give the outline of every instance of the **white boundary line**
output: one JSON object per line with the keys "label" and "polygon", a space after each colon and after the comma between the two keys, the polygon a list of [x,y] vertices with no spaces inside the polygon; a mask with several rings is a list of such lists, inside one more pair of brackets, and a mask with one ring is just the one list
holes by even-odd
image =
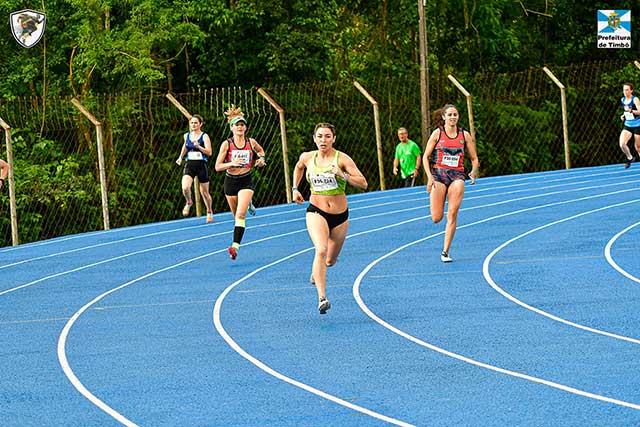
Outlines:
{"label": "white boundary line", "polygon": [[[421,346],[466,363],[496,372],[523,379],[582,396],[634,409],[640,410],[640,404],[625,401],[589,392],[551,381],[481,362],[434,345],[426,342],[407,333],[381,319],[367,307],[360,295],[360,286],[363,278],[374,266],[383,260],[409,247],[445,233],[440,232],[406,244],[376,259],[366,266],[357,277],[353,285],[353,296],[362,311],[377,323],[394,333]],[[457,229],[464,228],[500,218],[533,210],[591,199],[635,190],[626,190],[615,192],[595,195],[557,203],[553,203],[520,210],[487,218],[482,220],[460,226]]]}
{"label": "white boundary line", "polygon": [[[106,296],[130,285],[154,275],[203,258],[218,253],[225,252],[223,249],[190,259],[174,265],[149,273],[103,293],[86,304],[69,319],[58,339],[58,359],[65,374],[74,387],[91,402],[115,419],[128,426],[136,426],[136,424],[126,418],[89,391],[76,376],[68,362],[66,355],[66,344],[68,335],[73,325],[86,310]],[[219,333],[227,340],[227,337],[235,343],[226,332],[219,321],[219,313],[223,299],[233,287],[259,271],[300,254],[314,249],[308,247],[306,250],[300,251],[258,269],[228,287],[218,299],[214,308],[214,323]],[[407,426],[411,425],[361,407],[335,397],[336,402],[374,417],[388,422],[397,421],[397,425]],[[351,235],[348,238],[401,225],[423,219],[425,216]],[[275,238],[307,231],[303,229],[292,232],[266,238],[247,243],[245,245],[254,244]],[[603,196],[603,194],[574,200],[554,203],[542,206],[550,206]],[[325,397],[332,396],[306,385],[310,390],[317,390],[319,396]],[[298,386],[304,384],[291,379],[291,384]],[[615,194],[627,192],[632,190],[620,190],[609,194]],[[238,347],[237,351],[244,357],[243,350]],[[534,209],[529,208],[515,212],[522,212]],[[388,213],[370,215],[373,216],[388,215]],[[497,216],[500,217],[514,214],[510,213]],[[218,321],[216,321],[216,311],[218,315]],[[473,224],[488,221],[483,220]],[[289,378],[279,373],[284,378]],[[267,365],[263,367],[270,369]],[[232,347],[231,342],[227,341]],[[245,352],[247,356],[251,357]]]}
{"label": "white boundary line", "polygon": [[611,249],[616,240],[621,236],[626,233],[633,228],[640,225],[640,222],[638,222],[629,226],[618,233],[606,244],[604,252],[607,261],[613,268],[624,276],[633,281],[640,284],[640,278],[632,275],[618,265],[613,258],[611,254]]}
{"label": "white boundary line", "polygon": [[530,230],[515,237],[503,243],[494,249],[485,259],[483,263],[483,275],[488,284],[496,291],[509,300],[518,305],[526,309],[555,321],[589,332],[629,342],[636,344],[640,344],[640,340],[633,338],[616,334],[587,326],[570,321],[525,303],[507,292],[498,286],[491,276],[489,270],[489,266],[494,256],[500,251],[513,242],[543,229],[565,222],[584,216],[599,212],[609,209],[634,203],[640,202],[640,198],[599,208],[577,214],[555,221],[548,223]]}

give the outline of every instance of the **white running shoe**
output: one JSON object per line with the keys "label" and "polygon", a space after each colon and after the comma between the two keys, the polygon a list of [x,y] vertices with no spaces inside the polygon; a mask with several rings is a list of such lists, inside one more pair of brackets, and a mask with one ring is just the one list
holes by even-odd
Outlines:
{"label": "white running shoe", "polygon": [[257,212],[256,208],[253,204],[251,200],[248,209],[248,211],[251,216],[255,216]]}
{"label": "white running shoe", "polygon": [[448,263],[453,261],[453,259],[449,256],[447,252],[443,251],[441,254],[441,261],[444,263]]}
{"label": "white running shoe", "polygon": [[185,217],[187,217],[189,215],[191,207],[194,204],[192,203],[186,203],[182,211],[182,215]]}
{"label": "white running shoe", "polygon": [[318,309],[320,314],[326,314],[327,310],[329,310],[331,307],[330,301],[325,298],[322,298],[319,302]]}
{"label": "white running shoe", "polygon": [[206,218],[206,223],[211,223],[215,220],[213,218],[213,214],[212,212],[208,212]]}

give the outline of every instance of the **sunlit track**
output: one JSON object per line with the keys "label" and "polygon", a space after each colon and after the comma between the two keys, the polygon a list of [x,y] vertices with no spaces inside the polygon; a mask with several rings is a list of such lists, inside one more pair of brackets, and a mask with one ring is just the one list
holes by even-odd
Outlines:
{"label": "sunlit track", "polygon": [[[228,235],[230,231],[226,231],[173,242],[167,244],[127,253],[84,265],[58,273],[45,276],[24,284],[20,285],[4,290],[0,290],[0,296],[38,284],[48,280],[102,265],[113,262],[122,260],[134,256],[181,245],[223,235]],[[391,213],[398,213],[420,209],[424,207],[409,208],[373,214],[352,218],[351,221],[355,221],[389,215]],[[266,224],[250,227],[247,229],[264,227],[299,222],[304,222],[304,217],[300,216],[293,219],[273,222]],[[226,252],[226,246],[225,249],[220,249],[214,253]],[[297,232],[307,231],[305,227],[296,231]],[[255,241],[244,243],[244,246],[255,243]],[[288,236],[290,233],[285,233],[276,237]]]}
{"label": "sunlit track", "polygon": [[[572,227],[639,204],[640,169],[614,166],[482,178],[473,186],[467,184],[458,224],[464,244],[454,265],[440,265],[431,252],[440,243],[445,227],[429,220],[429,196],[423,186],[349,195],[350,243],[328,281],[334,308],[325,318],[314,310],[315,289],[306,282],[313,251],[305,223],[305,205],[287,204],[258,208],[258,216],[248,218],[241,261],[230,261],[226,250],[233,222],[228,212],[216,214],[214,224],[203,224],[204,216],[60,238],[0,250],[0,276],[20,278],[2,282],[11,289],[0,289],[3,344],[11,344],[7,361],[22,379],[43,375],[42,384],[57,388],[72,413],[57,413],[42,425],[155,425],[251,425],[308,426],[320,423],[350,427],[377,425],[464,425],[471,420],[466,404],[484,412],[482,390],[485,385],[505,399],[494,405],[511,405],[505,420],[496,417],[501,408],[489,408],[476,425],[512,425],[529,396],[543,396],[533,405],[570,405],[574,416],[588,407],[600,422],[607,418],[615,425],[634,425],[640,418],[640,397],[633,387],[638,381],[620,381],[636,343],[632,322],[623,334],[576,318],[591,319],[579,306],[607,300],[613,308],[617,295],[579,300],[581,288],[566,291],[574,300],[543,299],[578,317],[545,312],[523,297],[510,299],[489,274],[512,245],[528,261],[528,243],[536,232],[554,237],[552,226],[561,226],[569,234]],[[609,357],[584,358],[585,376],[558,370],[571,365],[577,350],[555,360],[556,349],[545,351],[528,350],[529,340],[521,339],[526,357],[519,360],[508,338],[530,333],[528,323],[533,319],[549,337],[540,342],[558,344],[557,355],[575,339],[586,349],[613,347]],[[605,258],[622,279],[640,284],[640,279],[622,268],[630,249],[614,262],[617,247],[640,223],[622,223],[606,236]],[[13,386],[6,391],[10,426],[30,409],[10,402]],[[622,364],[612,378],[626,388],[611,388],[603,371],[620,360]],[[392,300],[368,300],[367,277],[382,284],[375,294]],[[502,271],[526,273],[531,269],[525,262],[500,264]],[[398,254],[401,266],[389,265],[374,276],[371,269]],[[403,294],[412,283],[430,285],[414,295]],[[437,298],[423,313],[417,295]],[[456,327],[473,325],[477,319],[488,328],[456,331]],[[31,381],[21,380],[16,393],[26,394]],[[610,312],[599,317],[617,327],[615,314]],[[471,277],[474,285],[469,296],[461,282]],[[441,375],[448,375],[456,385],[442,387]],[[413,330],[431,329],[436,342]],[[0,386],[10,385],[12,373],[0,377]],[[546,422],[529,417],[521,422],[522,426]],[[411,301],[409,313],[398,305],[397,301]],[[33,406],[46,415],[46,401]],[[382,306],[393,318],[373,311]],[[502,352],[493,354],[491,337]],[[466,298],[463,305],[452,302],[458,297]],[[633,289],[619,294],[633,297]],[[630,299],[623,309],[634,309]],[[578,259],[569,252],[564,260]],[[557,425],[572,425],[568,418]],[[598,237],[608,229],[599,226]]]}
{"label": "sunlit track", "polygon": [[[95,262],[54,274],[39,278],[21,285],[15,286],[6,290],[0,290],[0,296],[58,277],[115,261],[124,259],[132,256],[196,241],[228,234],[228,230],[225,231],[190,239],[183,240],[128,253],[118,256]],[[613,186],[618,186],[621,184],[607,184],[602,185],[582,187],[575,189],[570,189],[515,198],[500,201],[479,206],[461,208],[460,211],[490,207],[526,200],[545,197],[552,195],[564,194],[579,191],[584,191],[596,188],[603,188]],[[304,221],[304,217],[301,216],[288,220],[272,222],[249,227],[246,229],[251,229]],[[421,197],[397,202],[389,202],[374,204],[366,207],[354,208],[353,211],[397,204],[405,204],[409,201],[422,201]],[[408,210],[424,210],[425,206],[417,206],[401,210],[396,210],[370,216],[357,217],[350,219],[353,221],[400,212]],[[497,195],[505,195],[519,192],[518,190],[509,192],[495,194]],[[635,181],[628,181],[628,183],[640,182],[640,180]],[[302,211],[298,206],[294,211]],[[471,196],[467,200],[472,200],[475,198]],[[483,198],[488,196],[479,196],[476,198]],[[427,217],[422,215],[421,219]]]}
{"label": "sunlit track", "polygon": [[488,284],[495,290],[503,296],[514,303],[526,309],[560,323],[589,332],[636,344],[640,344],[640,340],[630,337],[620,335],[584,325],[561,318],[524,302],[510,294],[500,287],[493,279],[490,273],[490,264],[495,255],[510,244],[520,239],[544,229],[592,214],[623,206],[640,202],[640,198],[628,201],[614,204],[584,212],[554,221],[535,228],[506,241],[493,250],[485,259],[483,263],[483,275]]}
{"label": "sunlit track", "polygon": [[[222,294],[216,302],[213,316],[215,327],[231,347],[243,357],[267,373],[279,379],[340,404],[378,418],[378,416],[364,411],[360,408],[355,408],[341,400],[328,397],[322,392],[297,380],[291,378],[273,369],[243,349],[226,331],[220,319],[221,308],[225,298],[232,290],[240,284],[259,272],[313,249],[309,248],[275,261],[256,270],[230,285]],[[427,347],[471,363],[503,373],[519,377],[581,395],[608,402],[640,409],[639,405],[583,391],[542,379],[522,374],[474,361],[467,358],[452,356],[454,354],[422,342]],[[379,323],[402,336],[415,342],[420,340],[409,338],[408,334],[403,333],[375,316],[364,304],[359,294],[359,283],[368,270],[379,261],[403,249],[431,238],[444,234],[444,232],[439,232],[404,246],[371,263],[358,277],[354,286],[354,296],[363,311]],[[572,200],[553,203],[515,211],[499,215],[461,226],[458,228],[464,228],[513,215],[549,207],[616,194],[628,192],[635,190],[622,190]],[[360,235],[371,233],[406,224],[425,217],[405,221],[392,225],[347,236],[347,238],[354,238]]]}
{"label": "sunlit track", "polygon": [[[224,339],[236,352],[262,370],[280,380],[285,382],[338,404],[372,417],[399,426],[410,426],[410,424],[376,412],[331,395],[309,385],[285,375],[273,369],[266,364],[250,354],[241,347],[228,333],[224,327],[220,319],[223,302],[229,293],[239,285],[258,273],[302,254],[314,250],[313,246],[309,248],[296,252],[276,260],[255,270],[241,278],[227,287],[216,301],[213,313],[213,322],[217,330]],[[424,217],[411,219],[402,222],[348,235],[347,239],[353,238],[370,233],[382,231],[390,228],[404,225],[424,218]]]}
{"label": "sunlit track", "polygon": [[640,222],[636,222],[620,231],[606,244],[604,252],[605,257],[608,263],[617,271],[625,277],[635,282],[640,284],[640,278],[636,277],[625,270],[616,263],[611,253],[611,250],[616,241],[622,236],[627,233],[634,228],[640,226]]}
{"label": "sunlit track", "polygon": [[[353,295],[357,303],[364,313],[377,323],[392,332],[420,346],[466,363],[496,372],[541,384],[577,395],[634,409],[640,410],[640,403],[629,402],[611,397],[598,394],[523,373],[482,362],[431,344],[401,330],[376,315],[366,304],[361,295],[361,287],[362,281],[369,271],[378,263],[410,247],[445,233],[439,232],[403,245],[370,262],[360,273],[353,284]],[[599,194],[566,201],[547,204],[494,216],[470,223],[458,226],[458,230],[509,216],[545,208],[623,193],[638,190],[634,189]],[[638,201],[634,200],[626,203],[633,203]]]}

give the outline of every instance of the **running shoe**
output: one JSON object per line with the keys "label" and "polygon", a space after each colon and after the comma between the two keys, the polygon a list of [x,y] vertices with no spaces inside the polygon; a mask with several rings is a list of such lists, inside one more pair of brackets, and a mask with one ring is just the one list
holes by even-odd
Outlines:
{"label": "running shoe", "polygon": [[325,298],[321,298],[319,302],[318,309],[320,314],[326,314],[327,310],[329,310],[331,307],[330,301]]}
{"label": "running shoe", "polygon": [[453,260],[448,254],[447,252],[443,251],[441,254],[441,261],[444,263],[452,262]]}
{"label": "running shoe", "polygon": [[630,164],[638,161],[638,159],[634,156],[633,155],[632,159],[627,159],[624,164],[624,168],[626,169],[630,167],[632,165]]}
{"label": "running shoe", "polygon": [[248,211],[251,216],[255,216],[256,214],[256,208],[253,204],[251,200],[248,209]]}
{"label": "running shoe", "polygon": [[313,275],[312,273],[309,279],[309,283],[313,285],[315,285],[315,280],[313,276]]}
{"label": "running shoe", "polygon": [[213,215],[210,211],[208,214],[207,212],[206,223],[212,223],[213,221]]}
{"label": "running shoe", "polygon": [[191,207],[193,203],[186,203],[182,211],[182,215],[185,217],[187,217],[189,215]]}
{"label": "running shoe", "polygon": [[228,252],[229,254],[231,259],[234,260],[236,259],[237,255],[237,250],[235,247],[231,246],[228,248]]}

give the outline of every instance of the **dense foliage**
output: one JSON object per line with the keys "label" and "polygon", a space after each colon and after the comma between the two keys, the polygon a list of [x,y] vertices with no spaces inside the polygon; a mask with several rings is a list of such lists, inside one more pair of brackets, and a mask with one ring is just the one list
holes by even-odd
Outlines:
{"label": "dense foliage", "polygon": [[[105,144],[112,227],[176,218],[182,195],[168,182],[178,182],[179,172],[173,163],[177,150],[167,144],[183,131],[183,119],[170,105],[158,103],[164,93],[196,93],[201,100],[206,88],[283,88],[278,95],[287,96],[289,154],[294,157],[307,147],[309,128],[321,117],[331,117],[340,128],[340,141],[374,141],[368,103],[349,101],[355,79],[384,96],[383,134],[392,137],[398,125],[420,127],[418,11],[422,0],[179,0],[49,0],[39,7],[16,0],[5,0],[0,5],[3,16],[28,7],[47,13],[46,36],[32,49],[21,48],[7,29],[0,41],[0,117],[8,113],[13,130],[20,241],[24,242],[102,228],[93,128],[67,103],[70,96],[76,97],[105,121]],[[425,0],[431,99],[437,106],[458,96],[446,79],[451,72],[475,93],[494,91],[488,96],[474,98],[479,151],[484,175],[554,169],[564,167],[558,104],[545,101],[540,92],[557,89],[546,83],[530,84],[531,70],[605,60],[619,64],[637,59],[638,25],[632,25],[632,49],[598,49],[596,45],[596,12],[600,9],[631,9],[633,18],[640,17],[640,4],[635,0],[598,1],[566,0]],[[572,152],[578,165],[593,165],[602,160],[597,154],[618,131],[619,122],[610,89],[638,74],[632,65],[611,70],[596,66],[594,73],[579,72],[607,89],[598,94],[589,87],[570,88],[568,98],[580,111],[572,125]],[[260,186],[271,185],[262,195],[264,204],[282,203],[284,194],[274,186],[284,180],[284,172],[276,177],[257,177]],[[0,247],[9,243],[8,195],[0,193]],[[310,106],[305,90],[315,85],[331,87],[330,96],[318,96]],[[374,152],[364,143],[349,149],[354,157],[364,158]],[[275,121],[253,127],[253,131],[278,128]],[[393,141],[385,141],[385,155],[392,153]],[[370,161],[370,177],[378,173],[375,161]],[[212,193],[220,192],[220,182],[212,182]],[[208,110],[211,120],[222,111]],[[216,210],[225,209],[222,198]],[[157,174],[142,179],[149,170]],[[224,128],[216,138],[224,138]]]}
{"label": "dense foliage", "polygon": [[[396,76],[415,73],[419,68],[418,19],[419,0],[181,0],[49,0],[41,5],[48,18],[45,38],[35,47],[27,50],[18,45],[7,30],[0,41],[3,57],[0,67],[0,98],[9,98],[28,95],[110,93],[149,88],[174,92],[190,91],[199,87],[254,86],[345,78],[367,80],[380,75]],[[632,9],[632,17],[640,17],[640,4],[634,0],[598,1],[564,0],[426,0],[427,29],[430,69],[440,84],[449,71],[461,76],[492,72],[511,72],[545,64],[562,65],[600,59],[633,59],[637,49],[597,49],[596,44],[596,10],[601,9]],[[22,0],[5,0],[0,7],[3,16],[23,8]],[[632,26],[634,44],[639,43],[637,26]]]}

